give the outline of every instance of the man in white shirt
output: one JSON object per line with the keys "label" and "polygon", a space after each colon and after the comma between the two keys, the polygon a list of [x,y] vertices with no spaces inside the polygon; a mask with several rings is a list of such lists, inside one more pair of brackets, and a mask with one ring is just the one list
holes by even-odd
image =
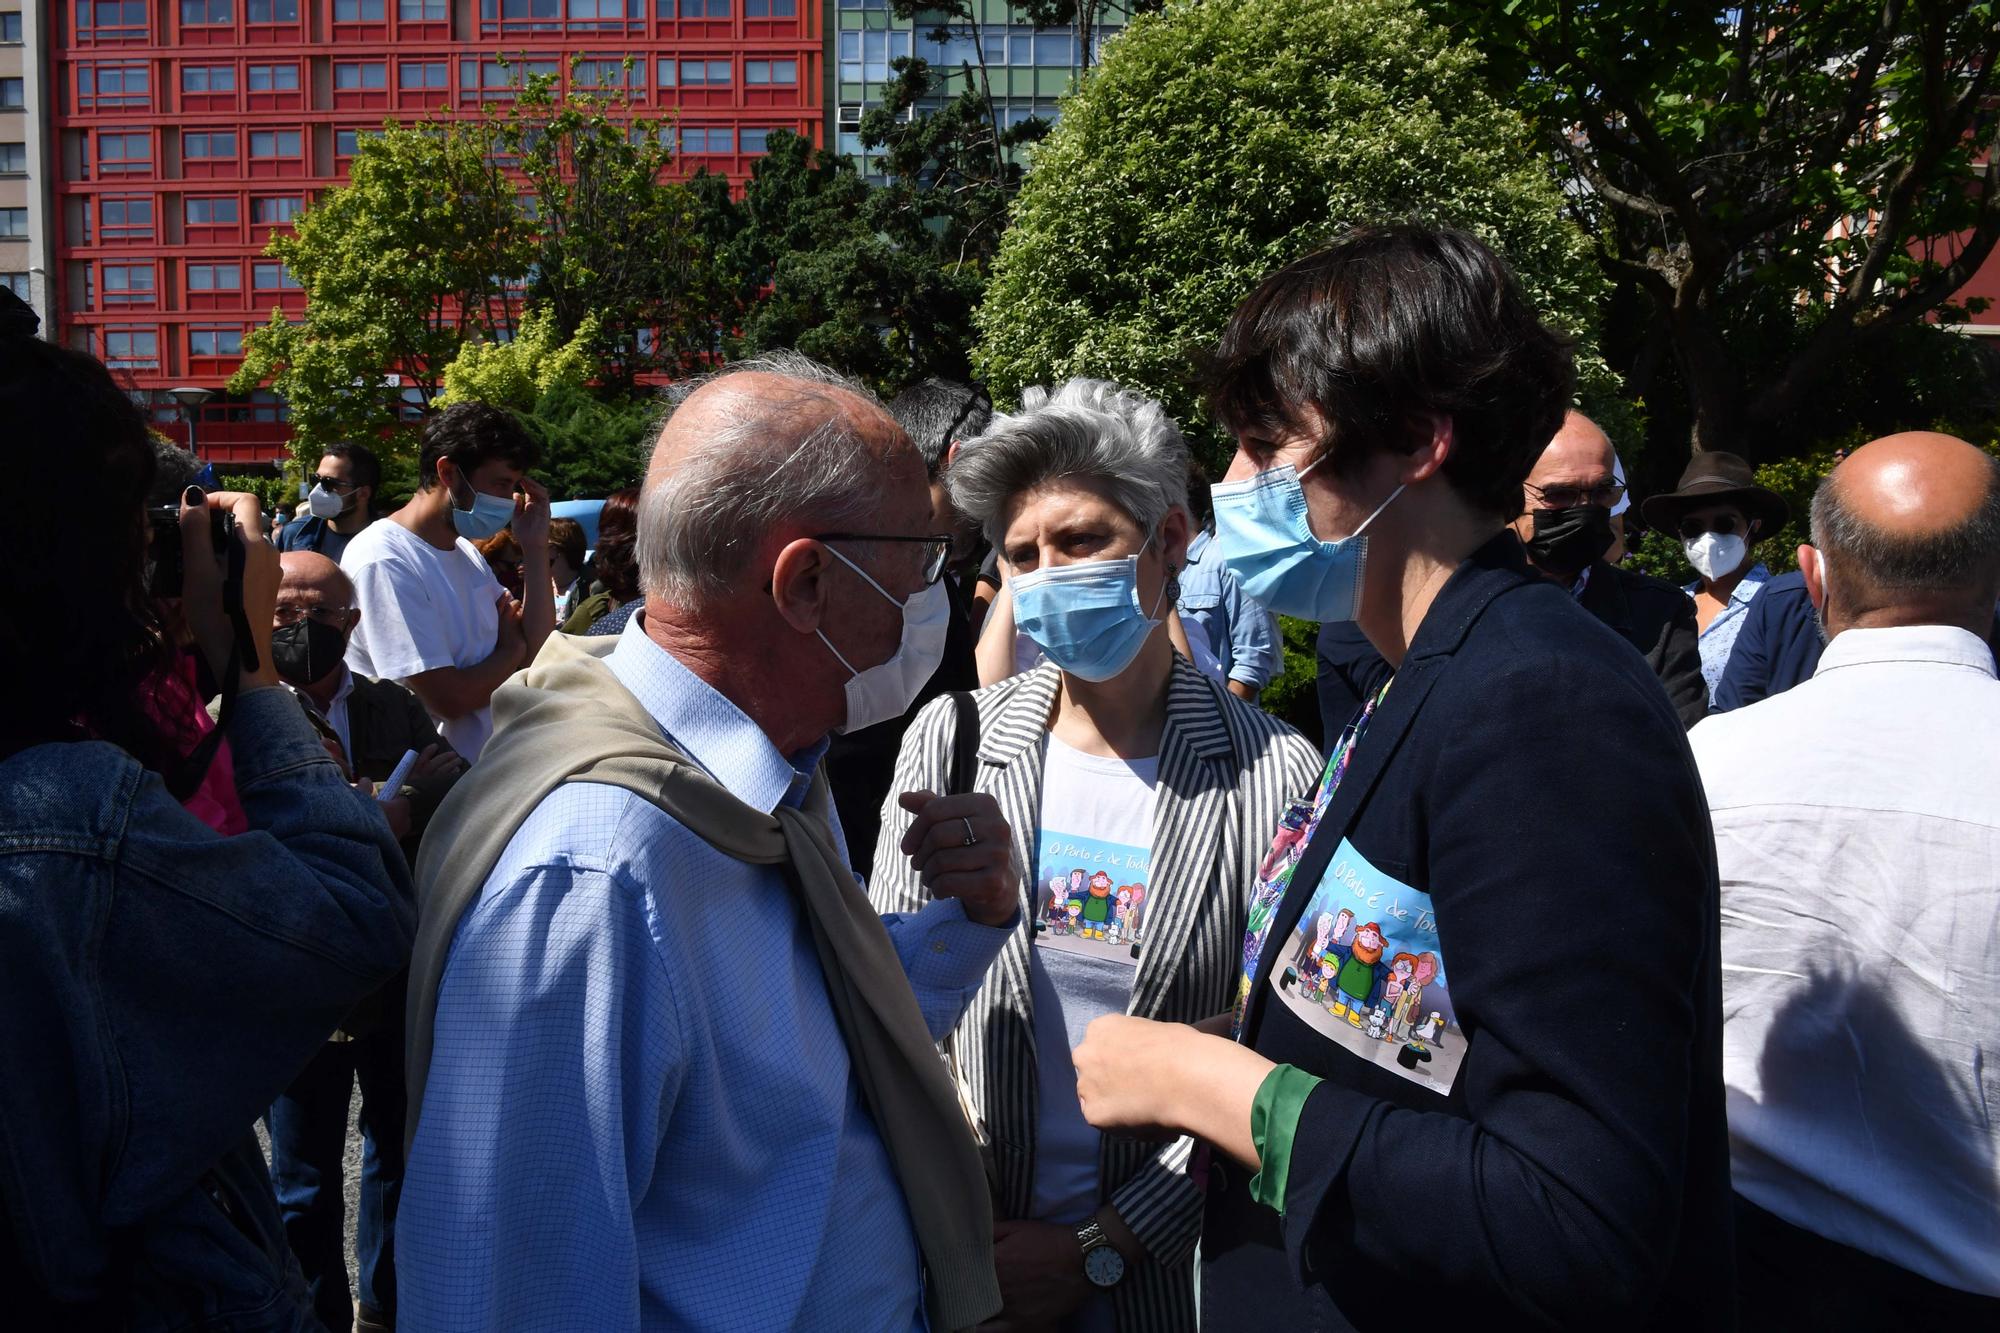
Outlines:
{"label": "man in white shirt", "polygon": [[2000,792],[2000,684],[1984,640],[2000,590],[2000,463],[1950,436],[1906,433],[1858,449],[1822,483],[1812,505],[1812,544],[1798,550],[1805,583],[1829,641],[1813,677],[1788,692],[1703,722],[1690,735],[1710,804],[1720,863],[1726,1076],[1744,1327],[2000,1327]]}
{"label": "man in white shirt", "polygon": [[[464,403],[436,415],[425,428],[416,496],[388,520],[371,525],[350,543],[340,563],[355,586],[361,616],[348,645],[348,664],[360,675],[398,680],[418,695],[453,749],[469,761],[475,759],[491,731],[490,699],[495,689],[537,652],[554,627],[554,594],[548,571],[548,492],[525,474],[538,460],[538,447],[512,415],[484,404]],[[522,550],[524,602],[515,604],[472,544],[510,526]]]}

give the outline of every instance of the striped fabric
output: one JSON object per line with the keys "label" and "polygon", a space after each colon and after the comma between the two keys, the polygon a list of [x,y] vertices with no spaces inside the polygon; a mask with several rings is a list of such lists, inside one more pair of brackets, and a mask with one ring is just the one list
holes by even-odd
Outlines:
{"label": "striped fabric", "polygon": [[[1229,1009],[1255,872],[1290,801],[1309,795],[1322,767],[1318,749],[1283,723],[1230,695],[1176,657],[1170,683],[1156,799],[1147,944],[1140,954],[1129,1012],[1145,1018],[1190,1023]],[[1030,986],[1031,899],[1047,733],[1061,681],[1057,667],[1046,665],[976,693],[981,735],[976,790],[994,794],[1013,832],[1016,865],[1022,868],[1022,925],[995,962],[952,1038],[973,1100],[991,1137],[998,1167],[1002,1217],[1027,1217],[1033,1189],[1037,1058]],[[1114,1293],[1120,1333],[1194,1329],[1192,1261],[1203,1201],[1185,1170],[1192,1142],[1185,1138],[1165,1146],[1106,1135],[1101,1150],[1100,1187],[1155,1261],[1135,1266]],[[945,791],[954,739],[954,713],[948,695],[927,706],[907,732],[883,817],[880,847],[893,848],[911,824],[895,797],[906,790]],[[917,911],[927,897],[905,857],[881,855],[870,895],[882,912]]]}

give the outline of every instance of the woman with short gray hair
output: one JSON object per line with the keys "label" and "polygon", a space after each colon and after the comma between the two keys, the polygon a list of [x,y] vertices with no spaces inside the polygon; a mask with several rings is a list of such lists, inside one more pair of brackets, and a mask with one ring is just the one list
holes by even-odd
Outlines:
{"label": "woman with short gray hair", "polygon": [[[1160,404],[1106,381],[1081,379],[1024,394],[1023,406],[963,448],[947,476],[954,504],[994,542],[1016,624],[1047,661],[975,693],[964,720],[950,697],[923,710],[906,735],[891,792],[949,789],[962,726],[977,729],[971,788],[996,796],[1014,834],[1025,911],[951,1040],[972,1101],[992,1144],[997,1174],[996,1261],[1009,1323],[1106,1333],[1193,1329],[1192,1256],[1203,1200],[1186,1172],[1191,1140],[1161,1146],[1102,1136],[1082,1119],[1069,1052],[1095,1017],[1118,1012],[1191,1023],[1227,1012],[1234,998],[1247,897],[1262,852],[1295,799],[1309,794],[1321,767],[1315,746],[1203,676],[1174,651],[1165,621],[1188,544],[1187,444]],[[926,891],[900,858],[879,858],[871,895],[880,911],[913,911]],[[893,798],[883,810],[884,839],[901,839],[912,818]]]}

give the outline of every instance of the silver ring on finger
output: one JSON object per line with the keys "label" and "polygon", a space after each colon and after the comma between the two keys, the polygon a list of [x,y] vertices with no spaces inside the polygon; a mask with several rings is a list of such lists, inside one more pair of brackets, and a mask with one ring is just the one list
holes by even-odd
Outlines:
{"label": "silver ring on finger", "polygon": [[960,817],[965,829],[965,837],[962,845],[966,847],[974,846],[978,840],[969,817]]}

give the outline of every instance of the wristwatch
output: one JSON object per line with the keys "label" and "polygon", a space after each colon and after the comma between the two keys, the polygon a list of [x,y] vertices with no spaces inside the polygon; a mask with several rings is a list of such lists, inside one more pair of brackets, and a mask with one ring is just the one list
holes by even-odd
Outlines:
{"label": "wristwatch", "polygon": [[1093,1218],[1078,1228],[1076,1234],[1082,1249],[1086,1277],[1097,1288],[1107,1290],[1117,1285],[1125,1277],[1126,1265],[1123,1256],[1110,1242],[1097,1220]]}

